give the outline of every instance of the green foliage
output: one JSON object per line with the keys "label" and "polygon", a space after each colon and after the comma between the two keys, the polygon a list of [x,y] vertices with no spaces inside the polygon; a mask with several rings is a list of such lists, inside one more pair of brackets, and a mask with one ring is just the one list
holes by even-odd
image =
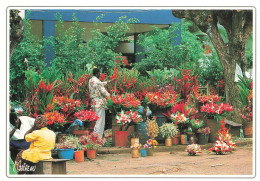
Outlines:
{"label": "green foliage", "polygon": [[191,69],[196,70],[196,74],[198,74],[200,65],[199,64],[199,60],[205,58],[205,54],[204,56],[205,50],[201,47],[203,47],[203,44],[196,32],[192,32],[188,29],[192,26],[193,26],[192,22],[188,21],[183,21],[181,28],[181,35],[182,39],[181,40],[181,44],[176,46],[175,49],[175,66],[180,68],[181,69]]}
{"label": "green foliage", "polygon": [[239,80],[237,84],[240,89],[240,95],[241,101],[240,103],[241,107],[248,106],[249,102],[248,103],[248,98],[250,94],[250,90],[252,90],[250,83],[253,81],[251,78],[247,78],[245,74],[243,74],[243,77],[239,75],[238,76]]}
{"label": "green foliage", "polygon": [[160,86],[161,87],[165,86],[170,83],[173,83],[174,81],[174,77],[177,77],[180,72],[181,71],[179,71],[175,69],[171,68],[168,70],[165,66],[164,69],[160,70],[161,69],[154,69],[150,71],[147,71],[148,74],[150,78],[151,78],[155,77],[154,82],[155,80],[155,84]]}
{"label": "green foliage", "polygon": [[62,20],[62,18],[60,14],[56,15],[57,20],[57,24],[55,25],[57,33],[57,34],[54,41],[53,37],[48,40],[47,42],[54,46],[55,56],[51,63],[57,67],[64,74],[67,72],[77,72],[78,70],[85,69],[85,65],[89,62],[86,56],[87,55],[86,46],[83,42],[83,37],[82,39],[83,34],[85,31],[85,29],[80,27],[78,20],[75,15],[74,13],[73,16],[73,20],[72,24],[73,24],[69,29],[65,30],[64,24]]}
{"label": "green foliage", "polygon": [[96,28],[91,31],[92,37],[93,38],[86,43],[86,48],[87,52],[86,57],[91,63],[92,61],[94,65],[99,68],[103,68],[103,72],[107,72],[108,70],[113,68],[115,64],[115,60],[122,56],[121,52],[120,54],[115,52],[115,48],[117,47],[119,42],[127,39],[126,33],[130,28],[131,23],[134,23],[139,21],[135,18],[131,18],[127,20],[126,21],[127,16],[122,16],[113,25],[106,27],[107,33],[102,33],[97,27],[103,23],[96,23]]}
{"label": "green foliage", "polygon": [[190,121],[192,129],[195,130],[199,129],[200,128],[204,125],[204,122],[202,121],[198,121],[197,123],[195,119],[193,119]]}
{"label": "green foliage", "polygon": [[253,38],[252,34],[251,34],[248,39],[247,44],[246,42],[245,53],[247,61],[247,67],[245,68],[249,69],[253,67]]}
{"label": "green foliage", "polygon": [[[25,98],[25,93],[24,95],[25,90],[24,81],[26,79],[25,75],[25,71],[32,68],[43,69],[45,66],[44,53],[43,55],[44,45],[42,41],[41,41],[35,36],[30,33],[31,27],[31,23],[32,22],[27,19],[28,14],[24,20],[23,19],[24,27],[24,37],[23,39],[18,45],[15,49],[12,56],[10,60],[10,88],[11,100],[18,100],[22,102]],[[26,64],[25,59],[25,57],[28,61]]]}
{"label": "green foliage", "polygon": [[139,70],[141,74],[146,74],[146,71],[150,71],[154,69],[162,69],[166,67],[170,68],[175,67],[174,56],[175,53],[174,48],[174,44],[175,40],[174,39],[179,35],[175,32],[179,29],[179,24],[173,24],[167,29],[160,29],[157,27],[155,25],[153,30],[144,34],[139,34],[137,44],[144,48],[144,52],[138,52],[138,54],[142,54],[146,57],[140,62],[135,65],[137,70]]}
{"label": "green foliage", "polygon": [[159,131],[161,134],[163,138],[168,137],[174,137],[178,132],[178,127],[172,123],[164,123],[160,128],[159,126]]}

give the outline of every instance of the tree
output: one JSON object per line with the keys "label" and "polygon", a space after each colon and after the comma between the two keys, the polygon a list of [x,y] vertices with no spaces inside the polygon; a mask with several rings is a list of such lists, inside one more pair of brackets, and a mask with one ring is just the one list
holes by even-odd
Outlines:
{"label": "tree", "polygon": [[10,22],[9,26],[10,30],[10,53],[9,51],[10,59],[16,46],[22,41],[23,37],[23,23],[22,19],[19,15],[20,10],[10,10]]}
{"label": "tree", "polygon": [[[226,101],[230,103],[234,108],[234,116],[238,115],[239,101],[239,90],[234,80],[235,76],[236,64],[240,66],[243,72],[245,72],[247,63],[247,59],[245,55],[245,51],[246,43],[248,39],[252,32],[252,28],[253,18],[252,10],[172,10],[172,14],[176,17],[189,19],[195,23],[203,32],[207,33],[210,38],[213,45],[219,57],[221,64],[223,68],[223,73],[225,85]],[[227,33],[228,42],[225,42],[221,35],[218,27],[218,23],[224,27]]]}

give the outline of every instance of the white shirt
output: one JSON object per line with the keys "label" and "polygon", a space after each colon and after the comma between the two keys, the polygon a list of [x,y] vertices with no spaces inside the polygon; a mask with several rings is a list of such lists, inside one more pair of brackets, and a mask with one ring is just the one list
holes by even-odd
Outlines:
{"label": "white shirt", "polygon": [[[11,136],[11,140],[19,140],[24,139],[24,136],[27,131],[32,128],[34,124],[35,118],[33,118],[26,116],[22,116],[18,118],[21,120],[21,125],[20,129],[16,129],[16,130],[12,137]],[[9,132],[11,132],[14,128],[15,126],[10,123],[9,124]]]}

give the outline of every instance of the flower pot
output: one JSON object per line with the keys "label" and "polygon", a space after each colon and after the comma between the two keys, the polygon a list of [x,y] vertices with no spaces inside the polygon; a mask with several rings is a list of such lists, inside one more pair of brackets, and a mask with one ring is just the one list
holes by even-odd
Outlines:
{"label": "flower pot", "polygon": [[91,159],[95,159],[96,157],[96,150],[87,150],[87,158]]}
{"label": "flower pot", "polygon": [[142,157],[146,157],[147,155],[147,150],[143,149],[144,150],[140,150],[141,156]]}
{"label": "flower pot", "polygon": [[83,136],[88,136],[89,134],[89,130],[74,130],[73,133],[75,135],[78,137]]}
{"label": "flower pot", "polygon": [[204,145],[208,144],[209,134],[198,134],[198,144],[200,145]]}
{"label": "flower pot", "polygon": [[74,151],[74,155],[76,163],[77,162],[84,162],[84,150],[80,150],[78,151]]}
{"label": "flower pot", "polygon": [[74,149],[57,149],[58,157],[61,159],[73,159],[74,153]]}
{"label": "flower pot", "polygon": [[172,144],[176,145],[179,144],[180,140],[180,135],[174,135],[176,136],[172,138]]}
{"label": "flower pot", "polygon": [[191,156],[195,156],[196,154],[196,152],[189,152],[188,155]]}
{"label": "flower pot", "polygon": [[181,136],[181,144],[183,145],[187,144],[187,136],[188,135],[184,134],[182,135]]}
{"label": "flower pot", "polygon": [[137,149],[132,149],[132,158],[139,158],[139,150]]}
{"label": "flower pot", "polygon": [[245,138],[252,138],[253,134],[253,127],[252,122],[248,122],[250,123],[245,124],[244,129],[244,134]]}
{"label": "flower pot", "polygon": [[131,138],[131,146],[138,145],[139,145],[139,138]]}
{"label": "flower pot", "polygon": [[115,146],[126,147],[128,146],[128,132],[126,131],[116,131],[115,134]]}
{"label": "flower pot", "polygon": [[167,147],[171,147],[172,145],[172,141],[171,137],[167,137],[165,140],[165,146]]}
{"label": "flower pot", "polygon": [[151,148],[149,149],[147,149],[147,156],[153,156],[153,149]]}

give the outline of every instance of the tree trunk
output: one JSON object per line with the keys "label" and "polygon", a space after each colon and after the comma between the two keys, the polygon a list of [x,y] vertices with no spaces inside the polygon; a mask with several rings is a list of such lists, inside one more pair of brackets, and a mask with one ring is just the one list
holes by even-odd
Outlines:
{"label": "tree trunk", "polygon": [[[246,65],[245,50],[245,44],[249,37],[252,32],[252,10],[172,10],[172,14],[176,17],[188,19],[194,22],[203,32],[207,33],[210,38],[215,49],[219,57],[221,64],[223,68],[223,73],[225,85],[226,100],[229,104],[233,106],[234,110],[232,114],[229,118],[233,121],[238,122],[242,122],[240,117],[239,104],[240,97],[239,93],[239,89],[234,81],[235,77],[236,63],[240,66],[244,73]],[[217,25],[218,22],[225,27],[228,35],[229,42],[225,44],[222,39],[219,31]]]}

